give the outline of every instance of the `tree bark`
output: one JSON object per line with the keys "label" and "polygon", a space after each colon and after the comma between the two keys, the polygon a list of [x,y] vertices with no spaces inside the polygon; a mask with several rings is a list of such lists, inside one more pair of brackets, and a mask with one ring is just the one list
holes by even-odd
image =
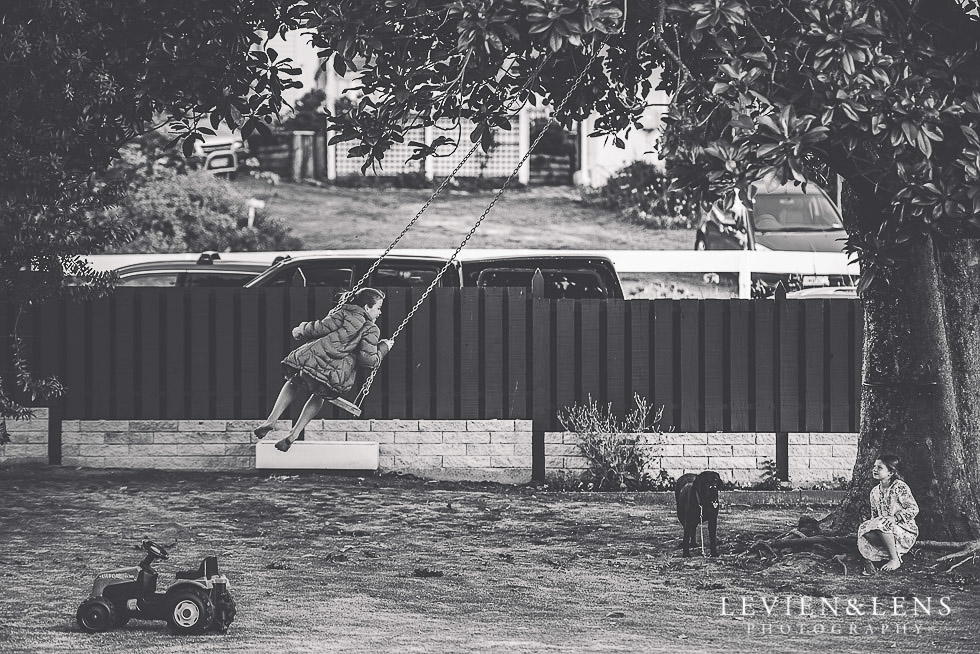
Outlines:
{"label": "tree bark", "polygon": [[[903,473],[921,509],[917,519],[921,538],[958,541],[980,538],[980,336],[980,240],[961,240],[943,243],[928,237],[910,247],[910,257],[883,270],[884,278],[874,281],[864,294],[865,319],[860,441],[848,496],[831,520],[831,530],[851,533],[862,520],[869,518],[868,497],[873,481],[870,474],[874,460],[884,452],[900,457]],[[851,209],[864,212],[884,210],[880,202],[866,194],[854,201]],[[878,216],[858,213],[849,219],[849,227],[876,222]]]}

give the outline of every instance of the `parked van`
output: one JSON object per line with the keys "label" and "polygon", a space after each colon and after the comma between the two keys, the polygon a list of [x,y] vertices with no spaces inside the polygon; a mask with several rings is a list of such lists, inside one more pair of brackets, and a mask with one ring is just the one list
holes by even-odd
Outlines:
{"label": "parked van", "polygon": [[[844,241],[847,236],[839,210],[823,189],[814,184],[808,184],[805,192],[801,187],[789,183],[760,186],[750,207],[737,200],[731,210],[724,210],[720,204],[715,204],[703,215],[696,233],[694,246],[696,250],[734,250],[825,252],[843,252]],[[857,283],[857,277],[852,275],[789,275],[754,273],[753,277],[754,295],[764,297],[770,294],[776,283],[781,282],[791,291],[808,287],[831,286],[851,286]]]}
{"label": "parked van", "polygon": [[704,214],[696,233],[695,250],[729,250],[734,249],[821,252],[840,252],[843,248],[843,239],[847,237],[839,210],[822,189],[809,183],[805,193],[801,187],[789,184],[759,188],[751,207],[737,201],[731,211],[726,211],[717,204]]}

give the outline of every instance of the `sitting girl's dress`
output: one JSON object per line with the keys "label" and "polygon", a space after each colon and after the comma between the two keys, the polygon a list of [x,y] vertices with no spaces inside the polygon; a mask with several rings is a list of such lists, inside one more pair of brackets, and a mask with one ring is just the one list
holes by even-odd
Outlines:
{"label": "sitting girl's dress", "polygon": [[908,551],[914,544],[918,535],[918,528],[914,518],[920,511],[908,485],[900,479],[895,479],[886,491],[882,492],[880,485],[876,484],[870,494],[872,518],[862,523],[858,530],[858,548],[861,555],[868,561],[881,561],[890,559],[886,546],[873,544],[868,540],[866,533],[874,530],[892,534],[894,538],[896,551],[900,556]]}
{"label": "sitting girl's dress", "polygon": [[338,310],[322,320],[301,323],[297,328],[305,339],[313,339],[289,353],[282,362],[285,377],[301,384],[310,393],[329,399],[336,398],[350,390],[355,381],[356,367],[361,366],[368,368],[377,367],[388,352],[388,344],[379,342],[380,330],[363,307],[353,304],[346,304]]}

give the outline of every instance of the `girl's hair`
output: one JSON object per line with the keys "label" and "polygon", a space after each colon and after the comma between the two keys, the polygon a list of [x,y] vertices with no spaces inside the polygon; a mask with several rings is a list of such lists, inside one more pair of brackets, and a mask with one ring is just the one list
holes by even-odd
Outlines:
{"label": "girl's hair", "polygon": [[883,454],[878,455],[877,460],[881,461],[884,466],[889,470],[896,479],[903,479],[903,478],[900,472],[900,460],[897,456],[890,454]]}
{"label": "girl's hair", "polygon": [[350,301],[353,304],[367,308],[375,305],[386,297],[383,292],[376,289],[366,287],[358,290]]}

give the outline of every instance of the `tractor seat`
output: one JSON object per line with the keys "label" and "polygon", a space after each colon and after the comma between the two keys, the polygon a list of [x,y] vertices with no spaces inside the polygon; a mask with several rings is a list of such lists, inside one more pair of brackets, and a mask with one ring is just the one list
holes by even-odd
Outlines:
{"label": "tractor seat", "polygon": [[199,568],[195,570],[189,570],[175,573],[176,579],[194,580],[197,579],[206,579],[218,574],[217,560],[217,556],[207,556],[202,562]]}

